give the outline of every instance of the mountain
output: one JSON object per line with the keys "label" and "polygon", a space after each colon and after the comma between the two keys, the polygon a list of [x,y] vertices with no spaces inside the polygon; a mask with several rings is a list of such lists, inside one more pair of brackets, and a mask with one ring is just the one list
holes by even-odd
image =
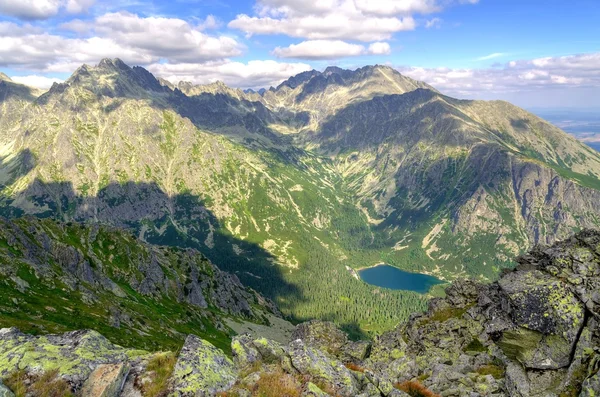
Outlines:
{"label": "mountain", "polygon": [[13,220],[0,219],[0,323],[4,326],[17,326],[24,331],[38,333],[63,332],[85,327],[101,332],[115,342],[128,346],[155,350],[179,348],[187,334],[192,332],[202,336],[218,346],[227,349],[237,323],[248,323],[257,326],[284,323],[275,305],[251,289],[245,288],[236,277],[221,271],[196,250],[154,246],[139,241],[129,232],[95,224],[90,226],[29,217]]}
{"label": "mountain", "polygon": [[0,329],[0,374],[7,386],[0,385],[0,393],[11,395],[5,387],[24,393],[57,391],[87,396],[109,395],[240,396],[272,397],[287,396],[399,397],[474,396],[490,397],[595,396],[600,392],[600,330],[598,319],[600,301],[597,296],[600,268],[600,232],[587,230],[552,246],[540,246],[517,259],[516,269],[504,272],[497,282],[483,284],[462,279],[448,287],[446,297],[432,300],[426,313],[415,314],[406,322],[372,340],[352,340],[332,323],[315,320],[297,325],[286,340],[277,341],[266,335],[252,336],[247,334],[234,336],[229,355],[195,334],[188,335],[182,349],[175,352],[150,353],[114,345],[97,332],[84,330],[45,336],[28,335],[15,328]]}
{"label": "mountain", "polygon": [[103,60],[98,66],[82,66],[64,84],[57,84],[44,94],[0,103],[14,110],[0,114],[0,213],[9,218],[31,215],[126,228],[148,243],[195,248],[222,269],[236,274],[240,281],[273,299],[284,313],[298,320],[317,318],[335,321],[355,335],[389,329],[416,310],[424,309],[428,297],[410,292],[379,289],[359,281],[352,270],[382,262],[449,280],[467,276],[490,282],[498,277],[501,268],[511,266],[510,258],[537,243],[550,243],[584,227],[597,227],[600,222],[600,155],[550,124],[508,103],[456,100],[384,66],[370,66],[353,71],[336,68],[302,73],[261,94],[228,88],[219,82],[206,86],[160,81],[142,67],[131,68],[118,60]]}

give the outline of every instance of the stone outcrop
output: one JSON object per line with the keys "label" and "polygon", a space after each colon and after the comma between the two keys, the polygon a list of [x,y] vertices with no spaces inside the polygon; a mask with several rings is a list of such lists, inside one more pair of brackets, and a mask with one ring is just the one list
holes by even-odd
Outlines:
{"label": "stone outcrop", "polygon": [[173,373],[172,384],[174,395],[179,397],[213,395],[220,391],[226,390],[232,386],[236,379],[236,375],[233,362],[221,351],[208,342],[201,339],[191,334],[186,340],[179,357]]}
{"label": "stone outcrop", "polygon": [[[596,310],[598,302],[595,281],[600,274],[600,232],[583,231],[569,240],[550,247],[538,247],[518,259],[517,269],[506,271],[498,281],[488,285],[466,280],[453,283],[447,290],[444,298],[433,299],[426,313],[413,315],[410,321],[369,341],[352,341],[331,322],[312,321],[298,325],[287,344],[243,334],[235,337],[231,346],[233,360],[210,343],[194,335],[188,336],[167,381],[163,379],[164,393],[176,396],[215,396],[220,393],[237,396],[257,396],[261,395],[395,397],[438,395],[446,397],[557,396],[597,396],[600,391],[600,320]],[[157,359],[161,355],[126,349],[113,345],[95,331],[77,331],[62,335],[30,336],[12,328],[0,330],[0,377],[6,378],[19,369],[38,375],[53,369],[76,391],[84,395],[133,396],[158,377],[155,368],[168,365]],[[0,385],[0,396],[11,396]]]}

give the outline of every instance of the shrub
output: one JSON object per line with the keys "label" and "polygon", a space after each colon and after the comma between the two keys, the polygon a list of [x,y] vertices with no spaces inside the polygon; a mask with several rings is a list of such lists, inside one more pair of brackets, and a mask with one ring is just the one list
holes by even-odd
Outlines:
{"label": "shrub", "polygon": [[440,397],[439,395],[434,393],[421,384],[420,382],[416,381],[408,381],[396,384],[395,387],[400,390],[408,394],[412,397]]}

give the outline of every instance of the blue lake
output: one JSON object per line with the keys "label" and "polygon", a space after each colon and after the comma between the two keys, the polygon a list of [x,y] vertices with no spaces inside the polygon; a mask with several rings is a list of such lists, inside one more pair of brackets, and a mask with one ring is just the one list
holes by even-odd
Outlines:
{"label": "blue lake", "polygon": [[405,290],[414,291],[420,293],[427,293],[433,285],[445,283],[433,276],[417,273],[413,273],[404,271],[392,266],[386,265],[381,265],[357,271],[360,277],[366,283],[380,287],[398,290]]}

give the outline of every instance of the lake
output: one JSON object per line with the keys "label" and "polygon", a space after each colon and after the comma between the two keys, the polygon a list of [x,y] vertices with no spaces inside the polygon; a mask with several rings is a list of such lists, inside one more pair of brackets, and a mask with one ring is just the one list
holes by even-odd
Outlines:
{"label": "lake", "polygon": [[433,285],[445,283],[433,276],[417,273],[413,273],[404,271],[392,266],[386,265],[379,265],[374,267],[368,268],[358,271],[360,278],[366,283],[380,287],[398,290],[407,290],[417,292],[423,294],[428,292]]}

